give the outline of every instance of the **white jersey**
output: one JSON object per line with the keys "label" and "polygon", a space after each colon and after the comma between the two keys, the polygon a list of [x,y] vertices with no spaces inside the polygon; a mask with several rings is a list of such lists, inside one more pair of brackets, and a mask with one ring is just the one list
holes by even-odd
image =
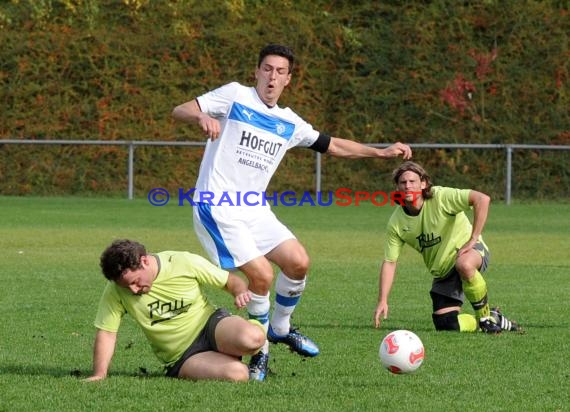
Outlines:
{"label": "white jersey", "polygon": [[309,147],[317,140],[319,133],[289,108],[267,107],[259,97],[254,87],[246,87],[236,82],[232,82],[198,97],[197,100],[203,112],[220,121],[222,130],[219,138],[213,141],[208,140],[202,161],[193,199],[198,202],[203,201],[199,192],[206,192],[214,195],[212,199],[214,203],[223,196],[233,198],[238,193],[254,192],[259,194],[264,192],[287,150],[296,146]]}

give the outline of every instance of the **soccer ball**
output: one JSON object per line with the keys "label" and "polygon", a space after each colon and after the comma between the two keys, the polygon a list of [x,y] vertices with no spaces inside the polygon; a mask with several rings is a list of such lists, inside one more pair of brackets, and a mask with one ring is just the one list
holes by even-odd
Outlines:
{"label": "soccer ball", "polygon": [[388,334],[382,341],[380,345],[379,354],[380,360],[383,366],[393,373],[398,374],[410,373],[416,371],[421,365],[425,357],[425,353],[423,344],[419,337],[411,331],[403,330],[397,330]]}

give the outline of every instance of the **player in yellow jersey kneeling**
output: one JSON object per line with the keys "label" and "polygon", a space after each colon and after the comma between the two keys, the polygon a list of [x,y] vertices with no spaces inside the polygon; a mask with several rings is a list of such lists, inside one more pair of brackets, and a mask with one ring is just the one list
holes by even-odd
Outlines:
{"label": "player in yellow jersey kneeling", "polygon": [[[374,317],[376,328],[380,326],[381,318],[386,319],[388,315],[388,299],[395,277],[397,262],[403,247],[406,243],[420,253],[427,268],[433,278],[430,294],[433,306],[433,320],[436,330],[448,330],[466,332],[479,331],[495,334],[504,330],[521,331],[520,326],[506,318],[498,308],[491,308],[488,303],[487,284],[482,275],[489,263],[490,253],[481,235],[487,219],[490,197],[480,191],[433,186],[429,175],[419,164],[409,161],[404,163],[393,172],[393,180],[398,191],[406,193],[403,205],[397,207],[388,222],[384,251],[385,255],[380,273],[378,302]],[[460,312],[465,298],[469,301],[475,312],[475,316]],[[473,209],[473,225],[464,212]]]}

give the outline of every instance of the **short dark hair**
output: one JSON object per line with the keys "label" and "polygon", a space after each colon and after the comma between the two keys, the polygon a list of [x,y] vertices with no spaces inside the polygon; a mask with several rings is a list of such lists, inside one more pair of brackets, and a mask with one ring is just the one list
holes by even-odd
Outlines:
{"label": "short dark hair", "polygon": [[263,60],[266,56],[271,55],[275,55],[283,57],[287,59],[289,63],[288,73],[292,72],[295,61],[295,57],[292,49],[286,46],[278,44],[269,44],[262,48],[259,54],[258,63],[258,67],[260,67]]}
{"label": "short dark hair", "polygon": [[132,240],[124,239],[116,240],[109,246],[105,249],[100,258],[100,266],[103,274],[108,280],[115,281],[119,280],[123,273],[127,270],[134,270],[142,268],[141,257],[147,255],[144,245]]}
{"label": "short dark hair", "polygon": [[434,196],[431,190],[432,184],[431,178],[428,174],[423,167],[416,163],[411,161],[407,161],[403,163],[396,169],[392,172],[393,181],[397,186],[399,179],[404,172],[410,171],[418,175],[421,181],[426,181],[426,188],[422,190],[422,197],[425,199],[429,199]]}

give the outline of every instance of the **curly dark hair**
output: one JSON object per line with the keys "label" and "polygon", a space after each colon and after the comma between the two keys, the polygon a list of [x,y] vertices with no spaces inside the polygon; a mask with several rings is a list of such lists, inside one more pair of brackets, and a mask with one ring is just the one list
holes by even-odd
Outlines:
{"label": "curly dark hair", "polygon": [[289,62],[288,74],[292,73],[293,68],[295,61],[295,57],[292,49],[286,46],[277,44],[269,44],[262,48],[259,54],[258,63],[258,67],[260,67],[263,60],[266,56],[271,55],[275,55],[283,57],[287,59]]}
{"label": "curly dark hair", "polygon": [[144,245],[132,240],[124,239],[116,240],[109,246],[105,249],[100,258],[100,266],[103,274],[108,280],[117,281],[126,270],[134,270],[142,268],[141,257],[147,255]]}
{"label": "curly dark hair", "polygon": [[430,177],[423,167],[416,163],[411,161],[407,161],[403,163],[396,169],[392,172],[393,181],[397,186],[399,179],[404,172],[410,171],[416,174],[420,177],[420,180],[426,182],[426,187],[422,191],[422,197],[425,199],[429,199],[433,197],[431,189],[433,185]]}

